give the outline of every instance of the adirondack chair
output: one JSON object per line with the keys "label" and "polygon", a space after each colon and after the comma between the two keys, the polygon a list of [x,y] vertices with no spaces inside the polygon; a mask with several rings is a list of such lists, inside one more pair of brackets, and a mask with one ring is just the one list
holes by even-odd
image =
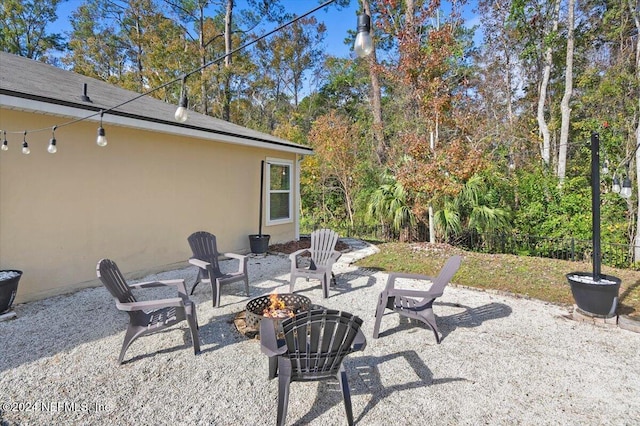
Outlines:
{"label": "adirondack chair", "polygon": [[189,263],[198,267],[198,274],[190,294],[193,294],[196,287],[200,282],[208,282],[211,284],[213,305],[215,307],[220,305],[221,285],[244,281],[245,285],[246,295],[250,296],[247,266],[248,266],[248,260],[247,256],[231,253],[223,253],[225,257],[235,259],[239,261],[238,270],[234,272],[222,273],[220,269],[219,260],[220,254],[217,249],[216,237],[211,233],[203,231],[192,233],[188,238],[188,242],[194,255],[189,259]]}
{"label": "adirondack chair", "polygon": [[[186,320],[191,332],[192,342],[195,354],[200,353],[200,346],[195,304],[188,297],[184,280],[169,280],[131,284],[127,284],[116,263],[108,259],[101,259],[98,263],[96,268],[97,276],[115,299],[117,309],[129,313],[130,320],[118,360],[121,365],[126,351],[133,341],[139,337],[159,331]],[[177,289],[179,297],[175,298],[143,301],[137,301],[131,290],[157,287],[173,286]]]}
{"label": "adirondack chair", "polygon": [[367,341],[361,330],[362,320],[352,314],[333,310],[318,309],[300,313],[282,322],[283,338],[279,340],[276,335],[274,320],[262,319],[260,326],[261,351],[271,359],[277,358],[278,381],[278,396],[277,425],[284,425],[287,413],[290,385],[291,381],[307,381],[337,378],[341,386],[348,424],[353,425],[353,414],[347,375],[342,363],[345,356],[355,351],[364,350]]}
{"label": "adirondack chair", "polygon": [[[332,271],[333,264],[342,254],[334,249],[339,237],[335,231],[328,229],[321,229],[311,232],[311,246],[307,249],[302,249],[290,254],[291,267],[290,280],[290,292],[294,293],[294,285],[298,277],[306,278],[307,282],[311,278],[319,279],[322,283],[323,297],[328,299],[329,295],[329,285],[331,281],[335,286],[335,276]],[[308,266],[303,266],[301,259],[301,255],[308,252],[310,255],[310,261]]]}
{"label": "adirondack chair", "polygon": [[[388,278],[385,290],[381,291],[375,317],[373,338],[378,338],[380,325],[385,309],[389,309],[403,316],[423,322],[433,330],[438,345],[441,339],[432,307],[435,300],[443,294],[445,288],[460,267],[462,260],[461,256],[455,255],[449,258],[441,270],[438,276],[434,278],[426,275],[403,273],[391,273]],[[408,279],[424,281],[429,281],[433,284],[427,290],[412,290],[395,288],[396,279]]]}

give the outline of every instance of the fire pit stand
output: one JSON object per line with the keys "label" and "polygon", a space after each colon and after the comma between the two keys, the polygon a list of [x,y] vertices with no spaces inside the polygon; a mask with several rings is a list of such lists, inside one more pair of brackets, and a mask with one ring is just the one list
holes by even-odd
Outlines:
{"label": "fire pit stand", "polygon": [[[264,318],[263,311],[269,308],[271,302],[270,295],[265,295],[250,300],[246,306],[246,315],[245,319],[246,323],[246,327],[259,330],[260,326],[260,321]],[[286,308],[294,314],[299,312],[308,311],[311,307],[311,301],[308,297],[291,293],[286,293],[282,294],[278,294],[278,298],[282,300]],[[283,320],[289,317],[287,316],[280,318],[278,317],[274,318],[278,327],[282,320]]]}

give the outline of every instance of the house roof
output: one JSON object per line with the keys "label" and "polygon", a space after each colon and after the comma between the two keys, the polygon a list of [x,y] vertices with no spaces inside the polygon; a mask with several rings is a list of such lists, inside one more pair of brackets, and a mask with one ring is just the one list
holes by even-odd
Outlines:
{"label": "house roof", "polygon": [[[0,107],[45,113],[71,118],[67,121],[85,119],[97,122],[100,118],[98,112],[108,110],[103,116],[103,122],[135,128],[236,144],[260,147],[301,154],[312,154],[311,148],[282,139],[219,119],[189,111],[189,119],[184,123],[177,123],[173,118],[176,106],[151,97],[117,87],[96,79],[84,76],[43,63],[0,51]],[[85,83],[87,88],[87,95],[91,101],[83,101],[84,87]],[[111,110],[115,106],[126,102],[139,96],[139,98]]]}

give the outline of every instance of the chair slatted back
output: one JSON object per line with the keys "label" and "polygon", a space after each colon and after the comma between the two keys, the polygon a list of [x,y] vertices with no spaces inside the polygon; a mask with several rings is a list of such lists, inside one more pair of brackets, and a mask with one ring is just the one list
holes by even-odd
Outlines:
{"label": "chair slatted back", "polygon": [[358,317],[348,313],[335,310],[317,309],[301,313],[292,318],[283,321],[282,326],[287,347],[287,352],[285,356],[291,360],[293,377],[305,379],[335,375],[339,370],[345,356],[352,352],[352,344],[363,321]]}
{"label": "chair slatted back", "polygon": [[462,257],[458,255],[452,255],[447,261],[436,278],[435,278],[432,286],[429,291],[432,292],[434,297],[438,297],[443,295],[445,286],[449,283],[460,267],[462,261]]}
{"label": "chair slatted back", "polygon": [[112,295],[115,298],[122,303],[129,303],[136,302],[136,299],[127,283],[115,262],[109,259],[101,259],[97,265],[96,271],[99,279]]}
{"label": "chair slatted back", "polygon": [[327,264],[336,246],[339,236],[336,232],[330,229],[319,229],[311,232],[311,244],[310,248],[311,252],[311,257],[315,265],[322,266]]}
{"label": "chair slatted back", "polygon": [[192,234],[188,237],[188,242],[191,248],[194,257],[207,262],[211,264],[211,267],[216,277],[218,277],[222,275],[220,271],[219,260],[219,253],[217,249],[217,244],[215,235],[205,231],[199,231]]}

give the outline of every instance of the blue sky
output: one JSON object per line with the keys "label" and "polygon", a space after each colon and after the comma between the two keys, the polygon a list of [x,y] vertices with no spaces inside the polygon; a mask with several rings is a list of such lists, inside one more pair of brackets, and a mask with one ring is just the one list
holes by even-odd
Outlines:
{"label": "blue sky", "polygon": [[[319,21],[323,21],[327,27],[327,35],[325,41],[325,52],[334,56],[345,57],[349,55],[350,47],[343,43],[348,34],[348,30],[356,30],[356,17],[359,6],[359,0],[352,0],[348,6],[339,10],[334,6],[316,11],[313,15]],[[58,6],[58,19],[55,24],[49,26],[50,31],[64,33],[72,28],[68,22],[72,12],[82,4],[83,0],[68,0]],[[281,0],[281,4],[285,7],[288,12],[301,15],[318,6],[321,2],[317,0]],[[476,22],[472,12],[476,0],[472,0],[465,8],[465,17],[469,26]],[[264,32],[276,28],[277,24],[269,23],[264,26]],[[247,3],[243,0],[237,0],[236,8],[243,9]]]}

